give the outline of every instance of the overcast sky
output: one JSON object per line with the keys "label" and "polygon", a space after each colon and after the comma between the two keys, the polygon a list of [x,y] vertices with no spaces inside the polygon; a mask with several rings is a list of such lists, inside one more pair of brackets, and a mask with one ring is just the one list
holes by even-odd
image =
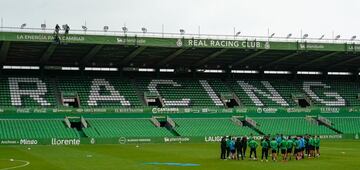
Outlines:
{"label": "overcast sky", "polygon": [[88,29],[102,29],[104,25],[108,25],[111,30],[119,30],[125,23],[130,31],[140,31],[141,27],[145,27],[152,32],[161,32],[163,23],[166,32],[179,32],[180,27],[185,29],[187,33],[198,33],[198,26],[200,26],[201,33],[220,34],[233,34],[233,28],[245,35],[267,35],[268,28],[278,36],[286,36],[289,32],[299,36],[301,30],[313,37],[318,37],[325,33],[327,38],[331,38],[333,30],[336,34],[341,34],[343,39],[355,35],[360,36],[360,0],[354,0],[237,0],[127,0],[0,0],[0,15],[3,19],[4,26],[19,26],[23,23],[27,23],[27,27],[39,27],[45,20],[48,27],[53,27],[56,23],[63,24],[68,23],[72,29],[80,29],[86,22]]}

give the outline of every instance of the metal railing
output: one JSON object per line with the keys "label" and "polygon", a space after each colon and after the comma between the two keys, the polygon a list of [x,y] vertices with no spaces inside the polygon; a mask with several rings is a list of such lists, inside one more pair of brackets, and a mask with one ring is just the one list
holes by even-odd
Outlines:
{"label": "metal railing", "polygon": [[[115,36],[136,36],[141,37],[164,38],[189,38],[202,39],[225,40],[236,40],[261,41],[284,42],[297,42],[320,43],[324,43],[345,44],[343,43],[352,44],[360,44],[360,40],[340,39],[330,39],[326,38],[322,39],[316,38],[282,37],[255,36],[247,35],[233,35],[201,34],[184,33],[186,34],[177,33],[151,32],[121,31],[115,31],[93,30],[87,30],[71,29],[69,34],[88,35],[92,35]],[[54,29],[50,29],[48,28],[44,29],[40,28],[30,28],[8,27],[0,27],[0,32],[12,32],[35,33],[45,33],[50,34],[54,33]],[[60,33],[64,33],[64,30],[60,30]]]}

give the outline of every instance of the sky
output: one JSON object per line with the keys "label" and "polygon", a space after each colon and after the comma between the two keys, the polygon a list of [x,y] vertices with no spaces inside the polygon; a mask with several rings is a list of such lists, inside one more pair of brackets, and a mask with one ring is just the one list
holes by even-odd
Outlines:
{"label": "sky", "polygon": [[354,0],[245,0],[132,0],[0,0],[0,16],[3,20],[3,26],[8,26],[19,27],[22,23],[26,23],[28,27],[34,27],[39,28],[41,24],[45,22],[48,27],[53,28],[57,23],[60,25],[69,24],[72,29],[81,29],[81,25],[85,25],[92,30],[102,30],[104,25],[109,26],[109,30],[119,30],[125,25],[131,31],[140,31],[141,27],[146,27],[149,32],[161,32],[164,24],[164,32],[171,32],[178,33],[180,29],[184,29],[186,33],[198,33],[199,29],[201,34],[214,34],[229,35],[233,34],[235,28],[236,32],[241,31],[242,35],[266,36],[269,31],[277,36],[285,36],[290,33],[296,36],[307,33],[311,37],[315,38],[325,34],[326,38],[330,38],[334,35],[341,35],[342,38],[349,38],[356,34],[360,39],[360,0]]}

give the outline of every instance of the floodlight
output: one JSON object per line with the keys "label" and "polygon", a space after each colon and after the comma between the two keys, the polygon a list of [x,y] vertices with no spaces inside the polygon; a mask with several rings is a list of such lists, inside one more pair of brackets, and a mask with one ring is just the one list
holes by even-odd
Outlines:
{"label": "floodlight", "polygon": [[304,39],[308,38],[309,35],[308,34],[304,34],[303,36],[303,40]]}
{"label": "floodlight", "polygon": [[107,32],[109,30],[109,26],[104,26],[103,28],[104,32]]}
{"label": "floodlight", "polygon": [[24,23],[19,27],[22,29],[26,27],[26,23]]}
{"label": "floodlight", "polygon": [[142,26],[141,30],[144,34],[145,33],[147,32],[147,28],[143,27]]}
{"label": "floodlight", "polygon": [[335,40],[341,39],[339,38],[342,36],[338,35],[335,37]]}
{"label": "floodlight", "polygon": [[41,24],[41,29],[44,30],[46,29],[46,24]]}
{"label": "floodlight", "polygon": [[125,27],[122,27],[123,32],[126,33],[128,30],[128,28],[124,26]]}
{"label": "floodlight", "polygon": [[286,38],[290,38],[292,35],[292,33],[289,33]]}
{"label": "floodlight", "polygon": [[179,30],[181,35],[184,35],[185,34],[185,30],[183,29],[181,29]]}
{"label": "floodlight", "polygon": [[82,29],[85,31],[87,31],[88,28],[86,26],[82,26]]}
{"label": "floodlight", "polygon": [[351,37],[351,41],[353,41],[358,37],[355,35]]}

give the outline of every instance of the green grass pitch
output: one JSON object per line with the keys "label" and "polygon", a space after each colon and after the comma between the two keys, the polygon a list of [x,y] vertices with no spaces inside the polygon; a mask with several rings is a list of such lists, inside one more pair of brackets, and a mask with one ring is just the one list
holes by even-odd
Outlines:
{"label": "green grass pitch", "polygon": [[[167,169],[202,169],[206,170],[213,169],[244,169],[248,170],[255,169],[277,170],[284,169],[293,169],[338,170],[360,169],[360,141],[350,140],[341,140],[327,141],[323,140],[321,147],[321,158],[309,159],[298,161],[293,160],[288,162],[271,162],[273,161],[265,162],[246,160],[242,161],[228,160],[219,160],[219,144],[215,143],[207,143],[187,144],[183,143],[169,144],[143,144],[138,147],[135,145],[92,145],[70,146],[0,146],[0,170],[15,169],[30,169],[34,170],[49,169],[56,170],[71,169],[82,169],[86,170],[93,169],[133,169],[137,170],[148,169],[160,170]],[[147,165],[146,162],[166,162],[185,163],[200,164],[200,166],[192,167],[184,167],[164,165]],[[257,149],[258,156],[260,156],[260,148]]]}

